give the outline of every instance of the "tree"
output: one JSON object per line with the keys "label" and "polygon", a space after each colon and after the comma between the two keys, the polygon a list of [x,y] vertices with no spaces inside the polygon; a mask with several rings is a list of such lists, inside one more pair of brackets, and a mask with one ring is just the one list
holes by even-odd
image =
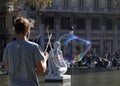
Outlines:
{"label": "tree", "polygon": [[32,5],[36,5],[40,8],[44,8],[49,5],[50,6],[53,0],[8,0],[8,2],[12,3],[14,5],[29,4]]}
{"label": "tree", "polygon": [[[44,11],[44,8],[48,6],[52,6],[51,5],[53,1],[54,0],[5,0],[7,1],[6,5],[8,6],[8,10],[9,12],[12,11],[18,10],[20,13],[17,15],[21,16],[21,15],[25,17],[27,16],[26,13],[26,8],[27,6],[31,6],[34,7],[34,6],[38,8],[39,8],[39,12],[42,11]],[[11,9],[12,9],[12,10],[11,11]]]}
{"label": "tree", "polygon": [[119,8],[120,8],[120,0],[116,0],[116,7]]}

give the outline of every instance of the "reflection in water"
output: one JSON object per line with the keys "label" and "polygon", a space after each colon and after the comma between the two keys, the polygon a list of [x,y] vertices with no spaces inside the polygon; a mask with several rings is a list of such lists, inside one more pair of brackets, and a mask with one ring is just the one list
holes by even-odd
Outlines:
{"label": "reflection in water", "polygon": [[0,75],[0,86],[8,86],[9,84],[8,76],[4,75]]}
{"label": "reflection in water", "polygon": [[65,82],[61,82],[53,83],[55,82],[49,83],[45,83],[45,85],[43,86],[71,86],[71,81],[67,81]]}
{"label": "reflection in water", "polygon": [[[40,82],[40,86],[71,86],[71,81],[65,81],[63,82]],[[9,86],[9,80],[7,75],[0,75],[0,86]]]}
{"label": "reflection in water", "polygon": [[[71,77],[71,81],[67,82],[50,82],[52,83],[48,82],[42,82],[41,81],[40,86],[120,86],[120,70],[115,69],[113,70],[108,70],[93,72],[93,71],[81,73],[75,73],[71,71],[72,73]],[[0,86],[9,86],[8,77],[7,75],[0,75]],[[77,70],[79,69],[75,70],[74,71],[81,71],[82,71],[81,69]]]}

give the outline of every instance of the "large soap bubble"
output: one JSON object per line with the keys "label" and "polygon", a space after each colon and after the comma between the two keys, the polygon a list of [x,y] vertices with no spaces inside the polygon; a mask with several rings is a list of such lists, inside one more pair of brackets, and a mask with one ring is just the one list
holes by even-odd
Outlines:
{"label": "large soap bubble", "polygon": [[72,63],[76,62],[81,61],[89,50],[90,50],[91,46],[91,42],[78,37],[76,35],[70,34],[66,34],[62,35],[59,39],[59,40],[61,44],[61,48],[63,52],[64,59],[69,63],[71,64]]}

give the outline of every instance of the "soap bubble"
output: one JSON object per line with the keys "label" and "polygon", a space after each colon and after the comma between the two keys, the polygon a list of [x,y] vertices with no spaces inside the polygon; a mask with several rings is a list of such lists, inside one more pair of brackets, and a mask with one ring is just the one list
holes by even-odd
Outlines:
{"label": "soap bubble", "polygon": [[76,62],[81,61],[89,50],[90,50],[91,46],[91,42],[83,39],[82,38],[75,36],[77,35],[69,34],[66,34],[62,35],[59,39],[59,40],[61,44],[61,49],[63,52],[64,59],[69,63],[73,63]]}

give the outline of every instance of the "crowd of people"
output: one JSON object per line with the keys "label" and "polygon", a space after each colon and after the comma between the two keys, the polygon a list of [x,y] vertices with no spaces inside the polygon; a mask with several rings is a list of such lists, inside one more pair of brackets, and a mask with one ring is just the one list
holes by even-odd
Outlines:
{"label": "crowd of people", "polygon": [[102,68],[106,68],[115,67],[116,65],[116,68],[119,64],[118,65],[120,57],[118,52],[112,51],[114,52],[106,51],[104,55],[105,56],[100,57],[100,56],[96,54],[94,55],[91,54],[93,53],[88,52],[85,56],[83,60],[79,63],[79,67],[81,63],[84,62],[87,67],[90,68],[98,68],[98,69]]}

